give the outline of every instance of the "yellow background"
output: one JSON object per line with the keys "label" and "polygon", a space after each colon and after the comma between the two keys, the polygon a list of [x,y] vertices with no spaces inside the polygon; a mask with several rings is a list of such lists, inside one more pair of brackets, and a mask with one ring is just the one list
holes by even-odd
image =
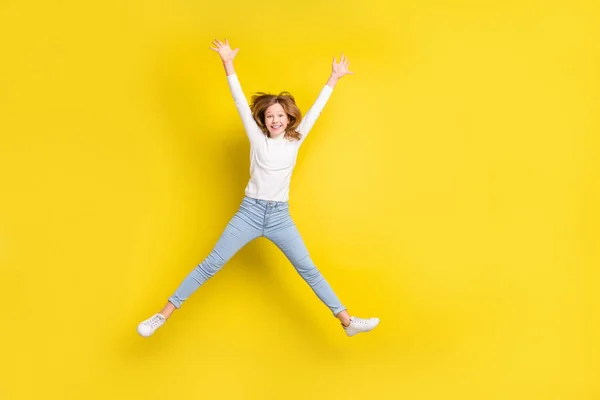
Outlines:
{"label": "yellow background", "polygon": [[[0,399],[10,399],[457,399],[600,399],[599,338],[600,191],[599,186],[600,6],[596,1],[357,1],[250,2],[166,1],[4,1],[0,1]],[[383,319],[374,332],[349,339],[275,246],[263,238],[249,244],[150,340],[137,336],[136,324],[157,311],[188,272],[206,256],[240,203],[248,176],[248,146],[217,55],[207,49],[213,37],[228,38],[239,51],[235,64],[247,97],[257,91],[291,91],[305,112],[327,79],[332,58],[345,51],[356,75],[342,79],[300,154],[291,189],[291,210],[314,260],[353,314]]]}

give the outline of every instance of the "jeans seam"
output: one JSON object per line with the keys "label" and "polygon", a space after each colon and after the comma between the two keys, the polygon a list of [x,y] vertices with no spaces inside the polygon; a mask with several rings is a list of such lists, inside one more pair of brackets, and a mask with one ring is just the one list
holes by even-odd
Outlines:
{"label": "jeans seam", "polygon": [[268,208],[266,206],[264,212],[262,224],[261,235],[264,236],[265,234],[266,219],[267,213]]}

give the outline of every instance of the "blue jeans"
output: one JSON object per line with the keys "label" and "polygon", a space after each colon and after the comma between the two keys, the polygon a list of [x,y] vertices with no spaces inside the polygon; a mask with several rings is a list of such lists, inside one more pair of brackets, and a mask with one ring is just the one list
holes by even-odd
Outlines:
{"label": "blue jeans", "polygon": [[283,202],[260,200],[245,196],[238,210],[228,224],[211,252],[183,281],[169,300],[176,308],[180,308],[183,302],[187,299],[204,283],[222,268],[241,248],[251,241],[259,237],[265,237],[274,243],[287,257],[300,275],[310,286],[319,298],[335,315],[346,309],[340,301],[311,259],[297,228],[290,215],[288,202]]}

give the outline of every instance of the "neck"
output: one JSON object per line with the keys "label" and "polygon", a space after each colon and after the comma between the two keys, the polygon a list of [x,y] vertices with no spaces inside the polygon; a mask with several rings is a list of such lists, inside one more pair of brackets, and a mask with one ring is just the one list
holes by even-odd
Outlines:
{"label": "neck", "polygon": [[270,138],[273,139],[282,139],[285,135],[285,130],[284,132],[277,135],[270,134]]}

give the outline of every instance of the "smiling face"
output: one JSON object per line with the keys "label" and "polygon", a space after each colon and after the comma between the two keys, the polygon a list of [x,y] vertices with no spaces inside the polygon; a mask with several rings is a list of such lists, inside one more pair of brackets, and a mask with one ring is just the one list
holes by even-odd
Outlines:
{"label": "smiling face", "polygon": [[271,137],[280,135],[285,133],[287,127],[289,123],[289,119],[287,114],[281,104],[275,103],[268,107],[265,113],[265,119],[264,123],[268,130]]}
{"label": "smiling face", "polygon": [[296,104],[293,96],[288,92],[282,92],[277,95],[261,92],[259,92],[252,96],[252,100],[250,106],[254,120],[263,133],[268,137],[273,138],[280,138],[285,137],[290,140],[300,140],[302,136],[297,130],[302,118],[302,114]]}

